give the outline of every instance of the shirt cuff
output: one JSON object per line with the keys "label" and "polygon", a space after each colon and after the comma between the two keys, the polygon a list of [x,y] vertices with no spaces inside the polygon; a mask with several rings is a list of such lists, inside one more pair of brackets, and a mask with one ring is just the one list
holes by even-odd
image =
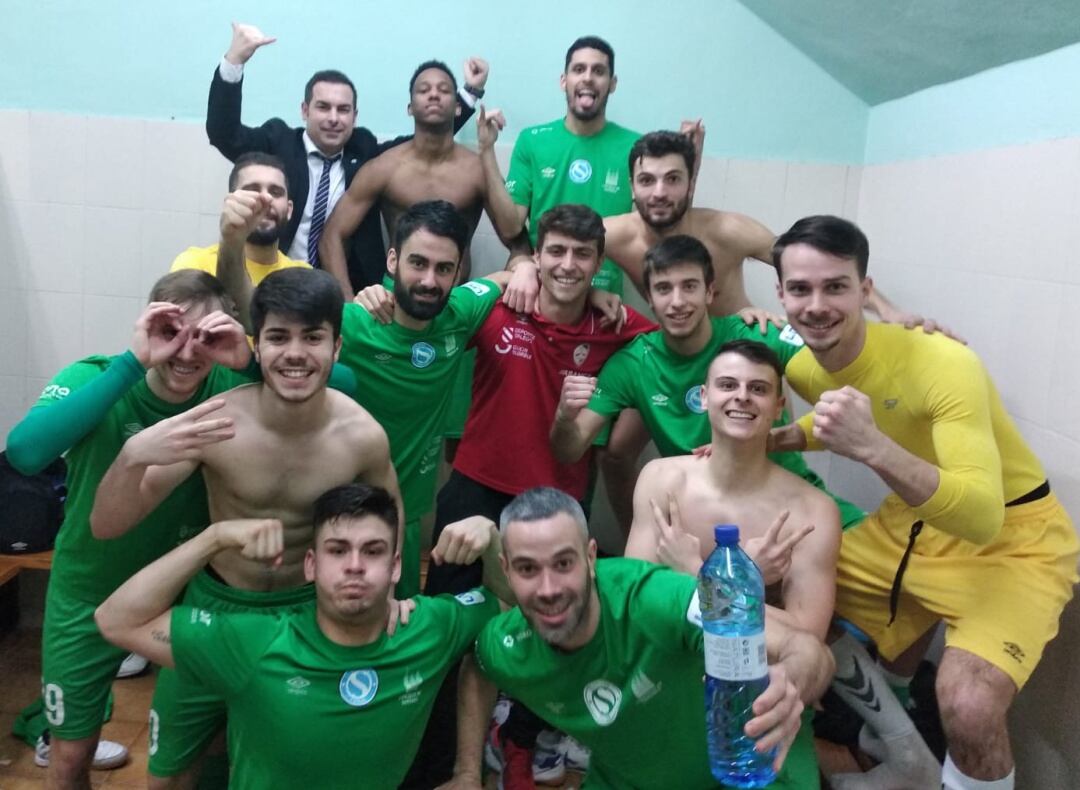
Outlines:
{"label": "shirt cuff", "polygon": [[467,92],[464,87],[458,89],[458,94],[461,99],[469,108],[474,109],[478,100],[477,98],[468,92]]}
{"label": "shirt cuff", "polygon": [[235,83],[240,82],[243,76],[243,64],[234,64],[230,62],[223,56],[218,67],[219,75],[224,82],[229,83]]}

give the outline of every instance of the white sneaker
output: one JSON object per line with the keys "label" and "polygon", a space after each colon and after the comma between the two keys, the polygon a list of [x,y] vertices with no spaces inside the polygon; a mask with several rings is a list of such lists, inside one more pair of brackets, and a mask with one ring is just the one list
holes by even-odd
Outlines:
{"label": "white sneaker", "polygon": [[[117,768],[125,764],[128,759],[128,749],[119,743],[103,739],[98,742],[91,768],[98,770],[105,770]],[[49,765],[50,744],[47,732],[38,738],[35,748],[34,762],[37,766],[45,768]]]}
{"label": "white sneaker", "polygon": [[550,730],[542,730],[537,736],[532,759],[532,773],[534,781],[538,784],[560,784],[565,777],[565,758],[560,748],[563,737],[561,733]]}
{"label": "white sneaker", "polygon": [[588,771],[591,754],[590,750],[586,747],[582,745],[569,735],[564,735],[559,749],[564,753],[566,768],[584,773]]}
{"label": "white sneaker", "polygon": [[135,653],[129,653],[122,663],[116,675],[116,678],[128,678],[140,675],[147,670],[149,663],[148,659]]}

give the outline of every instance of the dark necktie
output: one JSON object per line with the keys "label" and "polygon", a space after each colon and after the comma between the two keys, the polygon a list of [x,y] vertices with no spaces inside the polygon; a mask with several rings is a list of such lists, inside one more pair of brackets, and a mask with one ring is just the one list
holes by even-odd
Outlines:
{"label": "dark necktie", "polygon": [[328,158],[317,152],[312,152],[311,156],[317,157],[322,160],[323,165],[316,193],[308,235],[308,261],[314,268],[320,268],[318,246],[326,218],[329,195],[330,173],[333,163],[341,158],[341,154]]}

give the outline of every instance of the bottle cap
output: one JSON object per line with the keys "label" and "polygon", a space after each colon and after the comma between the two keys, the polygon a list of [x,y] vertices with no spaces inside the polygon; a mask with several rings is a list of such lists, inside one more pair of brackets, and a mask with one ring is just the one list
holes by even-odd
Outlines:
{"label": "bottle cap", "polygon": [[737,525],[724,524],[714,526],[714,537],[717,545],[726,546],[730,546],[737,545],[739,541],[739,529]]}

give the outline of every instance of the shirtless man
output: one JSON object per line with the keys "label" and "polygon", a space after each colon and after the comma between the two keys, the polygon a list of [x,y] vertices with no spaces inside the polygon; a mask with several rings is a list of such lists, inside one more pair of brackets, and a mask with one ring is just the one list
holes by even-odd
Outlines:
{"label": "shirtless man", "polygon": [[[709,309],[713,316],[727,316],[751,305],[745,290],[742,266],[744,259],[753,258],[770,265],[774,234],[760,222],[743,214],[707,208],[690,207],[697,153],[693,142],[683,133],[657,131],[642,136],[631,149],[629,161],[635,211],[604,219],[608,240],[607,254],[627,275],[641,294],[648,298],[643,273],[645,253],[662,239],[677,235],[689,235],[703,242],[711,255],[714,270],[715,294]],[[910,324],[924,324],[923,318],[905,313],[874,289],[866,304],[882,321]]]}
{"label": "shirtless man", "polygon": [[[270,275],[255,291],[251,311],[263,383],[240,388],[142,432],[128,441],[100,485],[91,522],[95,535],[106,538],[121,534],[187,477],[201,468],[207,486],[211,520],[275,517],[284,524],[283,562],[273,573],[237,550],[221,552],[188,586],[184,602],[210,610],[282,612],[311,600],[314,591],[304,583],[303,558],[312,541],[310,505],[326,488],[359,480],[389,489],[401,505],[385,432],[357,402],[325,386],[339,349],[342,301],[338,287],[327,273],[305,269],[290,269]],[[149,769],[152,787],[189,786],[196,778],[198,757],[224,723],[224,700],[168,671],[160,674],[151,713]]]}
{"label": "shirtless man", "polygon": [[[461,111],[455,102],[456,82],[446,64],[432,60],[419,65],[411,80],[408,113],[414,118],[415,132],[411,140],[390,150],[363,166],[329,218],[321,236],[319,252],[323,266],[336,277],[348,301],[354,296],[345,265],[344,241],[378,203],[389,235],[393,239],[398,216],[416,202],[438,199],[447,200],[461,212],[473,233],[480,218],[481,209],[488,206],[487,187],[478,155],[453,140],[454,118]],[[514,229],[489,212],[498,233],[513,233]],[[481,113],[481,130],[491,123],[502,125],[501,114],[487,116]],[[469,280],[467,258],[462,265],[460,283]]]}
{"label": "shirtless man", "polygon": [[[769,614],[824,641],[832,614],[841,533],[838,508],[827,495],[770,460],[765,452],[771,425],[783,410],[782,369],[779,358],[768,346],[751,340],[736,340],[723,345],[710,367],[701,395],[711,428],[711,453],[706,460],[692,455],[658,459],[644,466],[635,491],[634,519],[625,555],[662,563],[695,576],[713,547],[710,537],[715,523],[738,524],[744,547],[761,569],[767,586],[767,600],[780,609]],[[803,786],[817,788],[817,774],[811,727],[804,716],[804,725],[789,754],[788,763],[800,766],[792,775],[804,780]]]}

